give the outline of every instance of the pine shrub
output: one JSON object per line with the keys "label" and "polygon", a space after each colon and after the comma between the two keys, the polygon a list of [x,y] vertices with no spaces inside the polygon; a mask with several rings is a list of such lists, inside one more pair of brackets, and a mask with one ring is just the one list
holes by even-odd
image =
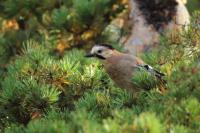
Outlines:
{"label": "pine shrub", "polygon": [[[11,29],[7,34],[3,32],[0,33],[0,56],[1,63],[9,57],[10,59],[0,71],[0,132],[11,133],[70,133],[83,132],[92,133],[96,132],[103,133],[130,133],[134,132],[143,133],[151,133],[170,132],[181,133],[200,132],[200,73],[199,69],[200,45],[200,29],[199,24],[200,16],[200,12],[195,12],[192,16],[191,24],[183,31],[168,37],[163,36],[160,41],[160,45],[155,49],[148,53],[141,55],[145,62],[166,74],[165,79],[168,83],[164,85],[158,85],[156,80],[147,73],[143,72],[138,72],[138,77],[133,78],[133,82],[142,89],[148,89],[148,91],[142,91],[138,95],[134,95],[122,88],[118,88],[109,77],[98,60],[94,59],[89,60],[84,57],[85,51],[77,48],[71,49],[64,52],[62,57],[58,57],[52,51],[53,44],[58,42],[63,29],[76,35],[76,32],[83,32],[91,25],[96,25],[96,21],[100,25],[108,23],[104,18],[110,13],[109,8],[115,1],[109,0],[64,0],[60,3],[55,0],[48,1],[44,0],[39,2],[32,0],[27,1],[15,0],[7,0],[1,5],[5,19],[24,15],[24,19],[18,20],[20,24],[20,31]],[[34,27],[23,27],[24,20],[34,26],[33,22],[39,27],[37,32]],[[42,36],[36,33],[44,32],[48,34]],[[163,92],[159,91],[163,86],[166,90]],[[29,36],[21,40],[24,34]],[[19,51],[9,50],[14,47]],[[52,27],[45,28],[49,23]],[[93,22],[87,21],[92,17]],[[31,18],[29,12],[33,13]],[[44,11],[43,15],[39,14]],[[18,45],[13,44],[18,43]]]}

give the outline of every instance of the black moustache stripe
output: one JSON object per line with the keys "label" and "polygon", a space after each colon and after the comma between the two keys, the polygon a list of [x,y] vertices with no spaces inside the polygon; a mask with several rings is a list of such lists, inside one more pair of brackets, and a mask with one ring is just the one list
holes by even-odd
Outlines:
{"label": "black moustache stripe", "polygon": [[105,60],[106,58],[100,55],[96,55],[96,57],[100,59]]}

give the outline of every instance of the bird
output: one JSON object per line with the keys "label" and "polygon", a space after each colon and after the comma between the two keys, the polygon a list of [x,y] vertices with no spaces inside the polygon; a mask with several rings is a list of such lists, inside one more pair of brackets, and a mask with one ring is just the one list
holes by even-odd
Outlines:
{"label": "bird", "polygon": [[138,75],[134,75],[135,72],[139,70],[144,70],[156,77],[156,78],[161,79],[166,75],[162,73],[154,69],[154,68],[147,64],[141,59],[140,58],[133,55],[127,53],[123,53],[118,51],[109,44],[104,43],[102,44],[97,44],[93,46],[90,52],[85,55],[85,57],[95,57],[102,61],[104,69],[105,69],[108,74],[114,82],[118,87],[126,89],[132,91],[133,93],[138,92],[140,92],[141,89],[137,87],[133,84],[132,77]]}

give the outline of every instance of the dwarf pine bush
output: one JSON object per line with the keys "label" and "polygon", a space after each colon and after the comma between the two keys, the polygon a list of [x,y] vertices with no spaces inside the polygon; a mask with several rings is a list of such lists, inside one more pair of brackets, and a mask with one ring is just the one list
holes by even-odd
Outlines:
{"label": "dwarf pine bush", "polygon": [[[138,71],[137,77],[133,78],[133,82],[142,89],[149,89],[136,95],[116,86],[106,73],[101,63],[95,59],[88,59],[84,58],[85,52],[83,49],[71,47],[59,56],[54,50],[54,45],[63,41],[63,35],[69,35],[68,41],[73,44],[85,42],[80,38],[85,36],[84,32],[90,30],[90,25],[104,27],[110,20],[105,18],[114,16],[109,9],[117,1],[111,0],[77,0],[73,1],[69,0],[57,1],[52,0],[46,5],[47,1],[21,1],[5,0],[1,6],[3,11],[7,18],[17,17],[23,15],[26,21],[25,27],[20,19],[20,30],[10,30],[0,33],[0,56],[0,63],[7,62],[5,66],[0,66],[0,132],[11,133],[75,133],[79,132],[92,133],[162,133],[183,133],[200,132],[200,73],[199,69],[200,45],[200,29],[199,25],[200,13],[196,11],[192,16],[191,23],[186,30],[170,36],[163,36],[160,41],[160,45],[155,49],[141,56],[145,62],[166,74],[165,79],[167,83],[163,85],[157,84],[157,80],[149,74],[142,71]],[[98,36],[102,28],[96,31]],[[122,9],[120,5],[116,12]],[[92,21],[88,21],[88,18],[92,18]],[[30,16],[29,11],[34,13]],[[164,87],[165,91],[158,91],[163,89]],[[44,11],[43,15],[39,14]],[[10,59],[5,61],[5,58]]]}

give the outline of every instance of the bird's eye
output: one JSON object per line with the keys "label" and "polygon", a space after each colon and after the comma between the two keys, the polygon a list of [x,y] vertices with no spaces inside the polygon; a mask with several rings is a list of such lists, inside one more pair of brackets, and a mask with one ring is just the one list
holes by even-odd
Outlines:
{"label": "bird's eye", "polygon": [[97,53],[102,53],[102,50],[98,50]]}

